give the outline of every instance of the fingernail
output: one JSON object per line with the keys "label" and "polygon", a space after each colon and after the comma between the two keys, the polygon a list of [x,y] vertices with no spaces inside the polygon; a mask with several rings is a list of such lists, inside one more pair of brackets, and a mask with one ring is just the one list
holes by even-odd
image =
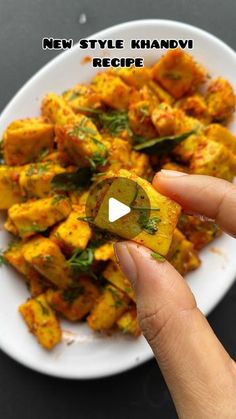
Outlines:
{"label": "fingernail", "polygon": [[177,171],[172,170],[168,170],[162,169],[160,173],[164,176],[169,177],[175,177],[188,175],[188,173]]}
{"label": "fingernail", "polygon": [[115,254],[117,261],[121,269],[124,274],[130,281],[132,285],[134,285],[136,281],[137,277],[137,270],[136,265],[133,258],[130,253],[127,245],[126,242],[117,242],[114,246]]}

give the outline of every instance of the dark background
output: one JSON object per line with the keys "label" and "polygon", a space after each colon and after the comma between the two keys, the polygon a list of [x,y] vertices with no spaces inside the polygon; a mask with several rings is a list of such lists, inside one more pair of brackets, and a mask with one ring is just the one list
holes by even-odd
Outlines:
{"label": "dark background", "polygon": [[[72,38],[76,40],[115,24],[131,20],[147,18],[159,18],[178,20],[198,26],[211,32],[236,49],[235,27],[236,9],[236,0],[153,0],[47,0],[0,0],[0,110],[2,110],[12,96],[31,75],[58,53],[54,51],[41,51],[41,38],[45,36]],[[155,361],[151,361],[129,372],[101,380],[87,381],[69,381],[52,378],[36,373],[21,366],[0,351],[0,416],[4,419],[38,419],[86,418],[116,419],[145,418],[175,419],[176,414],[167,390]],[[235,331],[236,315],[236,283],[223,300],[209,317],[209,321],[215,332],[233,358],[236,359],[236,335]],[[86,13],[87,21],[84,25],[79,23],[79,18],[82,13]]]}

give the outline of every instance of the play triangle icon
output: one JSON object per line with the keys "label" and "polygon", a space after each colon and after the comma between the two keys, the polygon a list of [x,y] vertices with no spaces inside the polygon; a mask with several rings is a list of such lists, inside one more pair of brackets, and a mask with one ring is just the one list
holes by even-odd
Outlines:
{"label": "play triangle icon", "polygon": [[131,211],[130,207],[124,204],[118,200],[114,198],[109,198],[108,205],[108,214],[109,222],[114,222],[131,212]]}

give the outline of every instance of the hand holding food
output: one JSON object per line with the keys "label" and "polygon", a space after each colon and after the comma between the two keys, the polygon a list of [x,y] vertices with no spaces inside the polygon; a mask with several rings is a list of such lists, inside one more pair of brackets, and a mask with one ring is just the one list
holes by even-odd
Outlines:
{"label": "hand holding food", "polygon": [[[194,297],[187,283],[168,261],[154,261],[148,249],[133,242],[118,242],[115,247],[120,266],[131,283],[136,295],[139,324],[152,349],[166,381],[180,418],[203,419],[221,418],[234,419],[236,410],[236,365],[218,340],[206,319],[198,308]],[[175,200],[187,211],[197,213],[215,220],[222,229],[235,236],[236,232],[236,223],[234,217],[229,217],[229,213],[234,215],[236,208],[236,187],[226,181],[207,176],[187,175],[177,172],[163,170],[154,177],[153,185],[158,191]]]}

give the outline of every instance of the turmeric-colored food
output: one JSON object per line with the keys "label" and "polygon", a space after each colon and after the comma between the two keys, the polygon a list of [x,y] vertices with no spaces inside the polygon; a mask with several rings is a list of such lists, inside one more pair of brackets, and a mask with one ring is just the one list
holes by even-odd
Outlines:
{"label": "turmeric-colored food", "polygon": [[46,349],[51,350],[56,344],[60,342],[61,338],[61,332],[59,323],[54,311],[48,303],[44,294],[42,294],[34,298],[29,300],[24,303],[19,307],[19,311],[23,317],[31,333],[35,335],[41,345]]}
{"label": "turmeric-colored food", "polygon": [[[43,98],[40,117],[12,121],[5,131],[1,145],[0,188],[0,209],[6,212],[5,229],[15,237],[1,257],[24,278],[29,290],[30,298],[18,308],[30,331],[44,348],[50,350],[62,340],[60,321],[61,317],[73,322],[86,321],[89,327],[98,333],[119,331],[137,337],[140,333],[136,311],[135,294],[129,282],[116,263],[113,245],[120,238],[130,238],[131,226],[125,219],[113,225],[104,215],[103,208],[107,206],[110,197],[115,196],[119,200],[120,187],[117,177],[132,181],[144,190],[150,202],[150,216],[147,220],[136,205],[138,219],[143,228],[132,240],[151,248],[153,257],[161,261],[164,257],[183,275],[199,266],[201,262],[199,251],[222,233],[213,222],[182,213],[179,205],[155,191],[150,182],[155,172],[163,168],[185,172],[211,175],[232,181],[236,173],[236,136],[225,126],[232,117],[235,109],[235,94],[230,83],[219,75],[216,79],[209,79],[209,72],[190,55],[179,49],[167,51],[152,67],[111,69],[97,74],[88,85],[78,83],[62,94],[49,93]],[[109,186],[101,187],[93,198],[95,215],[92,219],[86,212],[86,203],[91,192],[101,179],[110,181]],[[134,202],[139,200],[134,186]],[[124,189],[122,197],[130,198]]]}
{"label": "turmeric-colored food", "polygon": [[40,155],[46,150],[50,151],[53,149],[54,137],[54,128],[52,124],[47,122],[42,118],[29,118],[29,119],[13,121],[7,128],[4,134],[3,139],[4,146],[3,151],[5,163],[12,166],[21,165],[37,160]]}
{"label": "turmeric-colored food", "polygon": [[[97,202],[100,202],[100,195],[102,195],[102,201],[94,220],[94,225],[103,230],[106,230],[119,236],[129,239],[132,235],[134,227],[134,219],[136,219],[138,224],[142,224],[143,228],[135,236],[134,241],[148,247],[155,252],[159,253],[164,256],[167,254],[172,240],[174,230],[176,226],[181,209],[179,204],[164,196],[157,192],[146,179],[140,177],[123,169],[117,172],[116,177],[109,189],[104,192],[101,188],[101,193],[97,195]],[[130,213],[130,220],[122,217],[113,224],[109,220],[107,216],[106,209],[109,203],[109,199],[114,196],[122,202],[129,203],[133,196],[137,195],[135,200],[138,208],[141,208],[143,198],[142,193],[137,193],[139,187],[146,192],[150,206],[150,213],[148,219],[145,221],[145,213],[136,210],[135,214]],[[127,188],[127,180],[133,180],[132,187]],[[107,180],[112,179],[108,173]]]}

